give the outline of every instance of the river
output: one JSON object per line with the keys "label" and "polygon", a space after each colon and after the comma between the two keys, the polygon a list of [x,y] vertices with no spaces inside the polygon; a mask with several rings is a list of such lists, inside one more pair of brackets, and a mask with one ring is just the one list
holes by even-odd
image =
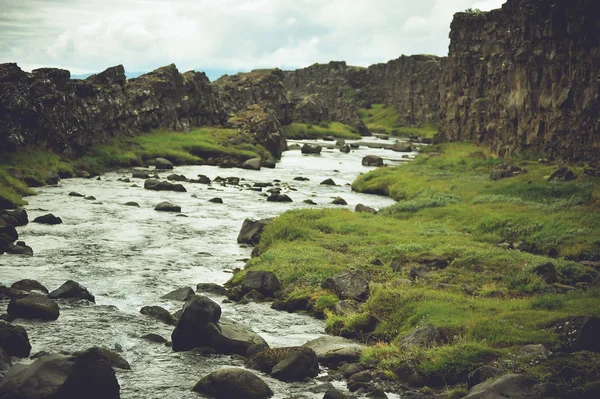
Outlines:
{"label": "river", "polygon": [[[27,197],[30,220],[45,213],[52,213],[62,218],[63,225],[50,226],[33,223],[18,229],[21,239],[34,249],[34,257],[0,255],[0,283],[8,285],[25,278],[38,280],[50,290],[56,289],[69,278],[79,282],[96,296],[96,305],[59,301],[62,313],[55,322],[30,321],[19,319],[14,322],[27,328],[33,352],[71,352],[97,346],[121,350],[121,354],[131,365],[131,370],[116,370],[123,398],[200,398],[191,389],[200,378],[212,371],[227,366],[244,366],[240,359],[230,356],[203,357],[191,352],[174,352],[169,347],[139,339],[146,333],[158,333],[169,340],[173,328],[140,314],[140,307],[159,304],[173,313],[183,305],[160,298],[165,294],[184,285],[195,289],[197,283],[223,283],[230,278],[232,269],[244,266],[244,260],[250,257],[251,248],[237,245],[236,238],[244,219],[272,217],[294,208],[340,207],[330,204],[333,197],[342,196],[351,210],[359,203],[379,209],[394,203],[389,198],[352,192],[349,185],[359,173],[374,169],[360,165],[364,155],[380,155],[389,164],[399,163],[403,154],[362,146],[348,154],[332,149],[324,149],[321,155],[302,155],[299,150],[286,151],[276,168],[257,171],[200,166],[178,166],[172,171],[158,171],[161,180],[173,172],[191,178],[203,173],[211,178],[236,176],[242,179],[239,186],[183,183],[188,193],[143,190],[143,180],[131,178],[131,170],[119,170],[106,173],[98,179],[63,179],[58,186],[39,187],[37,196]],[[266,304],[249,304],[221,303],[225,298],[207,294],[222,306],[223,315],[251,327],[273,347],[300,345],[324,334],[324,322],[305,315],[274,311]],[[275,393],[275,397],[321,398],[324,393],[311,393],[310,388],[320,382],[287,384],[262,375]],[[293,203],[274,203],[266,201],[265,193],[242,187],[257,182],[280,184],[283,192],[293,199]],[[164,200],[181,206],[184,217],[155,211],[154,206]],[[73,191],[97,198],[92,200],[67,195]],[[332,178],[338,186],[319,185],[326,178]],[[207,202],[214,197],[222,197],[224,204]],[[123,205],[129,201],[138,201],[140,208]],[[293,181],[296,176],[308,177],[310,181]],[[304,199],[312,199],[317,205],[305,204]],[[388,143],[392,142],[371,138],[375,142]],[[117,179],[130,178],[129,184]]]}

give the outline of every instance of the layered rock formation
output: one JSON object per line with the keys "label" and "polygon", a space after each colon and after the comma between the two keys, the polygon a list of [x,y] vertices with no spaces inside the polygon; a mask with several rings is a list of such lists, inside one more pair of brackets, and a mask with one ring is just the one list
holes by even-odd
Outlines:
{"label": "layered rock formation", "polygon": [[600,159],[600,43],[600,20],[597,16],[597,0],[508,0],[501,9],[485,13],[457,13],[451,25],[451,41],[449,58],[444,69],[443,85],[446,89],[441,99],[441,114],[440,135],[445,140],[471,140],[488,144],[499,155],[528,150],[542,153],[546,156],[573,160]]}
{"label": "layered rock formation", "polygon": [[13,150],[20,146],[33,145],[42,145],[62,153],[77,155],[90,144],[104,141],[112,136],[129,135],[157,128],[166,128],[185,131],[194,126],[224,123],[225,117],[220,100],[204,74],[191,71],[181,75],[173,64],[135,79],[126,80],[122,65],[117,66],[83,80],[71,80],[69,71],[52,68],[37,69],[29,73],[24,72],[15,63],[0,64],[0,149]]}

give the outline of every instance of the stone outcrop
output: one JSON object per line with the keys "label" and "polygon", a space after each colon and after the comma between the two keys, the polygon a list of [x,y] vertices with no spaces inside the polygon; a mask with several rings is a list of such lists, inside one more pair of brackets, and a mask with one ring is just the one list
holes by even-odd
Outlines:
{"label": "stone outcrop", "polygon": [[440,136],[445,140],[470,140],[487,144],[496,153],[500,155],[527,150],[544,152],[546,156],[571,160],[598,159],[600,139],[600,84],[600,21],[596,16],[597,2],[593,0],[508,0],[500,9],[485,13],[456,13],[451,26],[451,44],[442,84],[446,91],[441,97],[441,113]]}

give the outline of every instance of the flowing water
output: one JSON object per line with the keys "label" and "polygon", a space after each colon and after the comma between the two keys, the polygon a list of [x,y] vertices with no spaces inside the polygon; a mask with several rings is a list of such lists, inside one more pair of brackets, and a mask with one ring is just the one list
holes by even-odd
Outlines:
{"label": "flowing water", "polygon": [[[257,171],[218,168],[209,166],[181,166],[172,171],[158,171],[161,180],[173,172],[191,178],[203,173],[211,178],[236,176],[242,179],[239,186],[183,183],[188,193],[143,190],[143,179],[132,179],[130,170],[113,171],[95,179],[64,179],[59,185],[39,188],[39,195],[27,198],[30,219],[50,212],[62,218],[63,225],[50,226],[32,223],[19,229],[20,238],[34,249],[34,258],[11,255],[0,256],[0,282],[7,285],[24,278],[36,279],[53,291],[68,279],[78,281],[96,296],[96,304],[60,301],[61,315],[55,322],[17,320],[13,322],[27,328],[33,352],[71,352],[97,346],[121,350],[121,355],[131,363],[131,370],[116,370],[123,398],[200,398],[191,389],[200,378],[212,371],[228,366],[243,366],[243,362],[234,356],[203,356],[190,352],[175,353],[169,347],[140,339],[144,334],[157,333],[168,339],[173,328],[138,313],[143,306],[159,305],[174,313],[183,304],[161,299],[164,294],[183,286],[195,287],[200,282],[222,284],[230,278],[232,269],[244,266],[244,260],[250,257],[251,248],[237,245],[236,238],[244,219],[272,217],[293,208],[340,207],[330,204],[333,197],[342,196],[348,203],[347,208],[352,209],[359,203],[377,208],[393,204],[389,198],[351,192],[349,185],[358,174],[372,169],[361,165],[362,157],[370,154],[382,156],[388,165],[401,162],[401,154],[387,150],[362,147],[348,154],[335,150],[324,150],[320,156],[304,156],[298,150],[285,152],[276,168]],[[260,335],[273,347],[300,345],[324,334],[324,322],[305,315],[274,311],[266,304],[241,304],[221,303],[224,297],[207,294],[222,306],[223,315],[247,325]],[[321,398],[323,394],[309,392],[319,382],[287,384],[262,375],[275,393],[275,397]],[[265,193],[248,189],[255,182],[280,184],[282,191],[293,199],[292,203],[267,203]],[[182,206],[182,215],[154,211],[154,206],[164,200]],[[67,195],[73,191],[97,198],[92,200]],[[325,178],[332,178],[338,186],[319,185]],[[222,197],[224,204],[207,202],[214,197]],[[139,208],[122,205],[129,201],[139,202]],[[293,181],[296,176],[308,177],[310,181]],[[311,199],[319,205],[303,204],[304,199]],[[130,183],[117,180],[125,177],[131,177]],[[388,141],[370,139],[384,144]]]}

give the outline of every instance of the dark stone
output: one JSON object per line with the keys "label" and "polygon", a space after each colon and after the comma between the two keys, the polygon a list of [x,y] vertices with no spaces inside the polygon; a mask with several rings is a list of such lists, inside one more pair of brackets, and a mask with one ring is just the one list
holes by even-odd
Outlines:
{"label": "dark stone", "polygon": [[54,225],[61,224],[62,222],[61,218],[57,217],[52,214],[45,214],[47,215],[40,216],[34,219],[33,222],[43,224]]}
{"label": "dark stone", "polygon": [[27,333],[23,327],[10,324],[0,320],[0,348],[5,351],[7,355],[11,356],[22,357],[24,358],[29,356],[31,351],[31,347]]}
{"label": "dark stone", "polygon": [[62,285],[57,289],[49,293],[48,296],[49,298],[54,299],[64,298],[83,299],[95,303],[95,297],[83,286],[77,282],[72,280],[68,280]]}
{"label": "dark stone", "polygon": [[532,270],[533,273],[541,277],[546,283],[551,284],[556,283],[558,280],[556,269],[553,263],[548,262],[544,264],[536,266]]}
{"label": "dark stone", "polygon": [[329,178],[325,180],[320,183],[321,185],[325,185],[336,186],[336,183],[330,178]]}
{"label": "dark stone", "polygon": [[193,295],[195,294],[194,290],[190,287],[181,287],[167,294],[162,296],[163,299],[167,299],[177,301],[182,301],[180,302],[186,301]]}
{"label": "dark stone", "polygon": [[208,202],[222,204],[224,203],[222,198],[216,197],[214,198],[213,198],[209,200],[208,201]]}
{"label": "dark stone", "polygon": [[273,392],[264,381],[251,372],[240,368],[228,368],[218,370],[204,377],[193,387],[193,391],[213,397],[217,399],[231,399],[235,398],[246,399],[263,399],[273,396]]}
{"label": "dark stone", "polygon": [[350,153],[351,150],[349,145],[345,145],[341,147],[340,148],[340,152],[345,153]]}
{"label": "dark stone", "polygon": [[250,270],[246,274],[242,283],[242,288],[244,292],[250,292],[251,290],[255,290],[267,297],[273,297],[277,291],[281,290],[281,283],[273,272]]}
{"label": "dark stone", "polygon": [[160,335],[153,333],[149,333],[139,338],[152,342],[159,343],[166,343],[167,341],[165,338]]}
{"label": "dark stone", "polygon": [[549,182],[563,182],[575,180],[577,177],[574,173],[573,171],[566,167],[561,167],[553,173],[547,180]]}
{"label": "dark stone", "polygon": [[2,378],[4,374],[12,365],[12,363],[9,355],[0,347],[0,379]]}
{"label": "dark stone", "polygon": [[469,390],[473,387],[491,378],[499,376],[504,374],[504,371],[498,368],[489,365],[485,365],[476,369],[468,374],[467,382],[467,386]]}
{"label": "dark stone", "polygon": [[123,204],[127,206],[140,207],[139,203],[131,201],[129,202],[125,202],[127,203]]}
{"label": "dark stone", "polygon": [[127,369],[127,370],[131,369],[129,364],[121,355],[114,351],[109,349],[98,347],[93,347],[81,352],[72,353],[74,357],[81,358],[85,358],[88,360],[102,360],[109,364],[113,368]]}
{"label": "dark stone", "polygon": [[141,308],[140,313],[151,317],[160,322],[170,325],[175,326],[177,323],[177,319],[172,315],[165,309],[159,306],[145,306]]}
{"label": "dark stone", "polygon": [[293,202],[291,198],[287,195],[283,194],[275,194],[275,193],[271,195],[267,198],[268,203],[269,202]]}
{"label": "dark stone", "polygon": [[209,346],[210,342],[205,333],[205,329],[209,323],[217,324],[221,315],[221,309],[218,304],[206,297],[197,295],[193,295],[186,303],[175,329],[172,334],[171,339],[173,343],[173,351],[186,351],[201,346]]}
{"label": "dark stone", "polygon": [[303,202],[310,205],[317,205],[317,203],[310,199],[306,199],[308,200],[304,200]]}
{"label": "dark stone", "polygon": [[156,205],[155,210],[158,211],[163,212],[167,212],[180,213],[181,211],[181,206],[176,205],[166,201],[165,201]]}
{"label": "dark stone", "polygon": [[357,204],[355,208],[355,212],[364,212],[368,213],[377,214],[377,210],[374,209],[374,208],[366,206],[362,204]]}
{"label": "dark stone", "polygon": [[271,376],[282,381],[301,381],[307,378],[312,378],[317,376],[319,371],[319,367],[316,355],[311,349],[311,352],[305,351],[296,352],[286,357],[274,366],[271,372]]}
{"label": "dark stone", "polygon": [[246,366],[263,372],[269,374],[271,374],[275,366],[287,359],[291,359],[291,356],[298,353],[305,353],[316,366],[318,371],[318,364],[316,355],[313,349],[306,347],[297,347],[291,347],[269,348],[266,349],[253,354],[247,361]]}
{"label": "dark stone", "polygon": [[228,294],[227,289],[224,287],[220,285],[213,283],[198,283],[196,288],[198,293],[199,292],[204,292],[222,296],[227,296]]}
{"label": "dark stone", "polygon": [[301,149],[301,153],[304,154],[320,154],[322,149],[322,147],[318,145],[304,144]]}
{"label": "dark stone", "polygon": [[252,245],[256,245],[259,243],[261,235],[265,227],[272,222],[273,219],[260,219],[262,220],[245,219],[243,223],[240,231],[237,238],[237,242]]}
{"label": "dark stone", "polygon": [[11,224],[16,227],[23,226],[27,225],[29,222],[27,211],[23,208],[19,208],[12,211],[7,212],[7,216],[11,218],[12,223]]}
{"label": "dark stone", "polygon": [[367,299],[369,295],[369,284],[362,274],[357,272],[341,272],[327,279],[322,283],[321,287],[334,292],[340,299],[351,299],[361,301],[363,301]]}
{"label": "dark stone", "polygon": [[174,184],[167,181],[162,181],[155,179],[147,179],[144,183],[144,188],[149,190],[160,191],[168,191],[183,192],[187,192],[184,186],[180,184]]}
{"label": "dark stone", "polygon": [[298,177],[294,177],[293,180],[296,181],[309,181],[310,179],[305,177],[299,176]]}
{"label": "dark stone", "polygon": [[526,376],[515,374],[506,374],[494,379],[489,379],[479,384],[472,387],[465,399],[507,398],[532,399],[540,399],[553,396],[546,396],[543,392],[547,389],[543,384],[539,384],[534,380]]}
{"label": "dark stone", "polygon": [[261,158],[253,158],[247,160],[243,162],[242,167],[243,169],[256,170],[260,170],[261,168],[262,163]]}
{"label": "dark stone", "polygon": [[29,279],[24,279],[16,282],[11,285],[11,288],[19,290],[28,291],[40,291],[46,294],[49,292],[46,287],[42,285],[42,284],[35,280]]}
{"label": "dark stone", "polygon": [[394,151],[399,152],[412,152],[413,150],[410,143],[404,142],[396,141],[393,145],[391,149]]}
{"label": "dark stone", "polygon": [[52,300],[44,295],[36,294],[31,294],[21,298],[16,298],[10,301],[8,305],[7,312],[9,315],[17,318],[29,319],[54,320],[58,319],[60,312],[58,305]]}
{"label": "dark stone", "polygon": [[156,158],[155,161],[155,167],[156,169],[169,170],[173,169],[174,166],[173,165],[170,161],[164,158]]}
{"label": "dark stone", "polygon": [[168,176],[167,175],[167,180],[172,181],[185,182],[189,181],[188,180],[184,175],[172,174]]}
{"label": "dark stone", "polygon": [[337,205],[342,205],[344,206],[349,204],[344,200],[344,199],[340,197],[335,197],[331,203]]}
{"label": "dark stone", "polygon": [[16,245],[12,244],[8,244],[5,249],[6,253],[11,254],[30,256],[33,256],[33,249],[25,244],[24,242],[20,241]]}

